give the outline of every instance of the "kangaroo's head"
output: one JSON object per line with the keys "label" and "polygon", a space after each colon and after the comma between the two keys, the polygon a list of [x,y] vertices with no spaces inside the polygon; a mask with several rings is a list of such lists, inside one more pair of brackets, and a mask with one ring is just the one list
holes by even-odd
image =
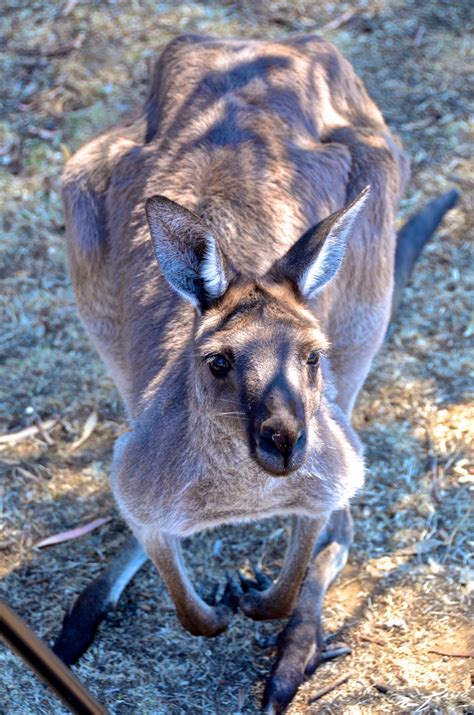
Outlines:
{"label": "kangaroo's head", "polygon": [[317,411],[324,390],[329,388],[324,379],[324,365],[328,342],[307,302],[321,292],[337,274],[343,260],[346,243],[369,192],[368,186],[353,202],[309,230],[258,281],[250,281],[233,273],[210,231],[201,218],[163,196],[151,197],[146,203],[146,211],[157,258],[164,275],[174,290],[197,307],[194,340],[189,352],[193,382],[198,409],[212,419],[219,420],[248,443],[250,455],[268,472],[277,476],[287,475],[303,465],[307,452],[310,420]]}

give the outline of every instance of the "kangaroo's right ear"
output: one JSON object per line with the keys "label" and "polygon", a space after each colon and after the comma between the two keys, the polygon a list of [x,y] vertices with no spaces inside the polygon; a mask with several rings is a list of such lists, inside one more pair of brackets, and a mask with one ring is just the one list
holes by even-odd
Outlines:
{"label": "kangaroo's right ear", "polygon": [[370,192],[370,187],[366,186],[348,206],[334,213],[309,230],[290,248],[288,252],[271,267],[269,274],[272,278],[280,279],[285,278],[290,279],[298,289],[302,296],[307,299],[312,298],[334,279],[340,269],[344,256],[347,242],[366,203]]}
{"label": "kangaroo's right ear", "polygon": [[230,278],[224,258],[210,230],[198,216],[176,203],[163,196],[153,196],[145,202],[146,213],[156,256],[164,276],[173,289],[196,306],[201,313],[215,300],[221,297],[227,289]]}

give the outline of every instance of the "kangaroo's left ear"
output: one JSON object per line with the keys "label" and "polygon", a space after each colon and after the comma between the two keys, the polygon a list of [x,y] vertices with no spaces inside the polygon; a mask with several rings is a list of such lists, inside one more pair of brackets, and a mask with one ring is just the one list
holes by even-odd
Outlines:
{"label": "kangaroo's left ear", "polygon": [[290,279],[298,288],[303,297],[307,299],[312,298],[335,277],[342,263],[348,239],[368,198],[370,191],[370,186],[366,186],[360,193],[348,206],[332,214],[321,222],[307,231],[289,250],[286,254],[273,265],[268,274],[274,280]]}
{"label": "kangaroo's left ear", "polygon": [[145,208],[156,257],[166,280],[176,292],[194,305],[202,313],[215,301],[221,297],[227,289],[230,279],[230,272],[226,262],[213,235],[202,219],[190,211],[164,196],[157,195],[146,200]]}

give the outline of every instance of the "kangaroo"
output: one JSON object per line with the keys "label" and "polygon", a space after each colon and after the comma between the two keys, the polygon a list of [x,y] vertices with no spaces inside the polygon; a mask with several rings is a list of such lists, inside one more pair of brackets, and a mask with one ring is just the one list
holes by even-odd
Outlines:
{"label": "kangaroo", "polygon": [[[267,712],[282,712],[305,677],[325,655],[320,613],[325,592],[345,563],[353,532],[348,502],[364,482],[362,445],[350,424],[353,406],[387,330],[392,308],[396,249],[398,271],[406,280],[422,245],[457,198],[453,191],[428,209],[423,236],[416,246],[409,226],[396,247],[395,214],[409,174],[409,160],[352,68],[333,45],[310,35],[282,41],[223,40],[187,35],[173,39],[158,59],[143,110],[134,118],[85,145],[68,161],[63,177],[69,267],[81,319],[123,398],[131,429],[116,442],[111,477],[113,494],[134,536],[104,574],[89,587],[66,617],[55,650],[70,664],[86,649],[102,616],[149,556],[167,585],[182,625],[194,635],[213,636],[227,629],[237,608],[253,619],[291,618],[280,638],[277,662],[264,694]],[[202,599],[183,567],[180,539],[224,523],[248,522],[277,515],[292,515],[292,534],[280,575],[274,583],[258,570],[252,580],[229,578],[221,600]]]}

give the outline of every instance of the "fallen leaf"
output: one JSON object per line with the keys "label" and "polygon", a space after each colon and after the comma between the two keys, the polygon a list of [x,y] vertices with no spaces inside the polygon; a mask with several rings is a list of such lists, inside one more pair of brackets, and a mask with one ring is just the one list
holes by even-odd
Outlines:
{"label": "fallen leaf", "polygon": [[93,433],[97,425],[98,421],[98,416],[96,411],[94,410],[88,417],[85,422],[83,428],[80,438],[71,444],[69,451],[72,452],[76,450],[84,444],[90,437]]}
{"label": "fallen leaf", "polygon": [[34,545],[34,548],[43,548],[49,546],[55,545],[72,540],[76,539],[102,526],[110,521],[112,517],[102,517],[86,524],[51,536],[44,539]]}
{"label": "fallen leaf", "polygon": [[401,129],[405,131],[409,131],[427,128],[432,125],[436,121],[434,117],[429,117],[402,124]]}
{"label": "fallen leaf", "polygon": [[427,652],[443,656],[451,657],[468,658],[474,658],[474,650],[460,650],[440,648],[431,648]]}
{"label": "fallen leaf", "polygon": [[427,540],[422,540],[406,547],[397,552],[401,555],[420,555],[428,553],[436,549],[443,544],[441,541],[434,539],[425,539]]}

